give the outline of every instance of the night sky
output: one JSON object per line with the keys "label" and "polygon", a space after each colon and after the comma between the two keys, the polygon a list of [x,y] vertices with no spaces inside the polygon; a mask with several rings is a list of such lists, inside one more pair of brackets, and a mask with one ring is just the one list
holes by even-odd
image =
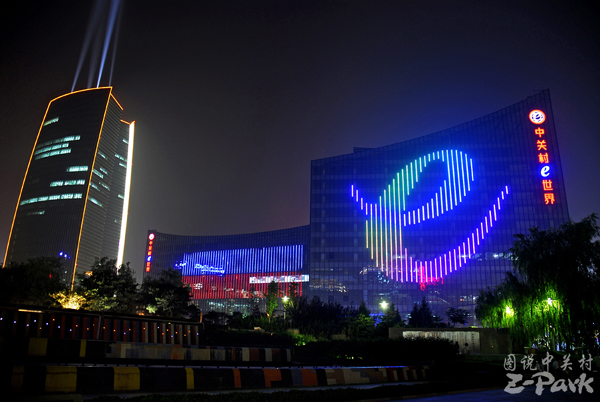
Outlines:
{"label": "night sky", "polygon": [[[309,224],[310,160],[350,153],[354,147],[378,147],[425,135],[492,113],[547,88],[552,98],[571,220],[578,220],[600,209],[600,32],[597,19],[585,2],[543,1],[488,2],[484,1],[172,1],[124,0],[112,82],[115,97],[124,108],[123,119],[136,122],[133,172],[125,258],[141,278],[147,229],[183,235],[217,235],[251,233]],[[71,91],[92,5],[89,1],[20,1],[2,10],[0,60],[0,256],[4,253],[20,188],[35,139],[49,100]],[[88,72],[86,65],[75,88],[86,88]],[[100,85],[108,86],[109,62]]]}

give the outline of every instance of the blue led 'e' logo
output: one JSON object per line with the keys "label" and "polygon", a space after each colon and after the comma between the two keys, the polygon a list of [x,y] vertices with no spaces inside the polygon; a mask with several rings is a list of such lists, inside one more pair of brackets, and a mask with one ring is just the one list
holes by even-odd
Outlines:
{"label": "blue led 'e' logo", "polygon": [[541,175],[544,177],[548,177],[550,174],[550,167],[548,166],[544,166],[541,170]]}

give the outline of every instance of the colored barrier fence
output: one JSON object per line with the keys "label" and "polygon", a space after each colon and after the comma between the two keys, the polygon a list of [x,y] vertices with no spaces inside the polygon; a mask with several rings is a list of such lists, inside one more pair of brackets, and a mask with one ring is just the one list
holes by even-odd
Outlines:
{"label": "colored barrier fence", "polygon": [[288,368],[284,369],[270,368],[168,368],[146,367],[86,367],[64,366],[5,366],[2,370],[3,385],[14,393],[74,393],[89,394],[115,392],[162,392],[202,390],[278,388],[387,383],[394,382],[427,380],[429,369],[425,367],[376,367],[354,368]]}
{"label": "colored barrier fence", "polygon": [[178,345],[156,345],[125,343],[115,343],[110,345],[110,352],[105,356],[111,358],[149,359],[205,361],[252,362],[273,362],[278,363],[291,362],[291,349],[283,348],[263,348],[241,347],[205,346],[191,347],[182,347]]}
{"label": "colored barrier fence", "polygon": [[97,362],[102,359],[127,359],[131,361],[142,360],[159,360],[195,362],[229,362],[233,364],[249,362],[256,363],[291,363],[291,349],[285,348],[265,348],[177,345],[148,344],[79,340],[38,338],[0,338],[0,357],[7,358],[39,358],[46,361],[56,358],[53,362],[77,362],[92,359]]}

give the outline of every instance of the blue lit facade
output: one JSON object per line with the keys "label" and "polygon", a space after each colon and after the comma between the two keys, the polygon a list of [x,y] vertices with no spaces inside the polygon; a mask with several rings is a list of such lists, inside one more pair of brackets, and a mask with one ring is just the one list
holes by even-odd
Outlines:
{"label": "blue lit facade", "polygon": [[512,266],[509,253],[514,234],[525,233],[533,226],[543,229],[556,228],[569,219],[565,190],[552,109],[548,91],[544,91],[521,102],[486,116],[430,135],[374,149],[357,148],[350,154],[316,160],[311,165],[310,225],[281,231],[234,236],[194,237],[166,235],[151,230],[147,246],[146,271],[149,276],[161,269],[178,266],[193,289],[194,299],[202,301],[203,310],[233,311],[249,297],[250,285],[255,285],[259,298],[272,278],[286,285],[297,280],[304,295],[356,307],[364,300],[372,313],[381,313],[380,302],[394,303],[404,317],[425,297],[431,304],[433,311],[441,316],[449,306],[473,310],[479,290],[500,283]]}
{"label": "blue lit facade", "polygon": [[364,299],[372,312],[381,312],[380,302],[394,303],[404,317],[424,296],[440,316],[449,306],[473,310],[478,290],[500,283],[512,266],[509,253],[514,234],[527,232],[530,227],[555,228],[569,219],[561,165],[549,94],[545,91],[508,108],[470,122],[430,135],[375,149],[357,149],[351,154],[313,161],[311,179],[311,221],[310,294],[346,305],[357,305]]}
{"label": "blue lit facade", "polygon": [[262,299],[271,280],[277,282],[282,294],[289,294],[291,284],[296,283],[297,294],[302,295],[303,287],[310,279],[306,270],[308,259],[309,226],[251,234],[224,236],[184,236],[165,234],[153,230],[148,232],[144,277],[157,278],[162,270],[173,268],[181,271],[184,282],[192,288],[192,298],[202,311],[250,312],[253,301]]}

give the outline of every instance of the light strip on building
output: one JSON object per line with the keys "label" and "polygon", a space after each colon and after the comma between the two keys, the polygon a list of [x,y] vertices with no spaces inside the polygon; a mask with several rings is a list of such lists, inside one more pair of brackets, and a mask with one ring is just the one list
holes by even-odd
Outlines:
{"label": "light strip on building", "polygon": [[462,181],[463,195],[466,196],[465,178],[464,167],[463,158],[463,154],[464,153],[460,152],[460,159],[461,173]]}
{"label": "light strip on building", "polygon": [[127,165],[125,185],[125,192],[123,202],[123,209],[121,223],[119,242],[117,258],[117,267],[119,268],[123,263],[124,252],[127,224],[131,182],[132,171],[133,151],[134,144],[135,122],[130,122],[129,127]]}

